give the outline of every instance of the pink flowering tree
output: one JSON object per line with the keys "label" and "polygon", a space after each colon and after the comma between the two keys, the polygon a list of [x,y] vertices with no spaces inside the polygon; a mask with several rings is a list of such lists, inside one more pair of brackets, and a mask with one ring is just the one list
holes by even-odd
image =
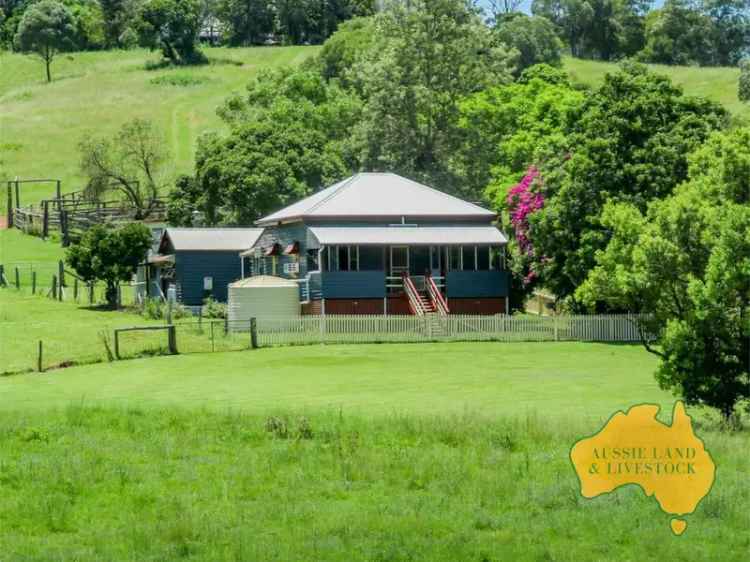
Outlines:
{"label": "pink flowering tree", "polygon": [[516,279],[520,279],[524,292],[530,292],[538,276],[538,267],[544,261],[542,257],[536,255],[530,231],[530,216],[544,207],[545,199],[541,188],[543,184],[541,174],[535,166],[530,166],[518,184],[512,187],[508,193],[506,201],[514,236],[511,246],[512,269]]}

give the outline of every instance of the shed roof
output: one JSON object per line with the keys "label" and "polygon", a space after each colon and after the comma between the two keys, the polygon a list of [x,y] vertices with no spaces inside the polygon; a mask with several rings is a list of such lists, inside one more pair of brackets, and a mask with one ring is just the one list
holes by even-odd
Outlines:
{"label": "shed roof", "polygon": [[392,173],[359,173],[257,221],[256,224],[265,225],[288,220],[311,218],[394,217],[433,217],[484,218],[490,221],[497,215],[493,212],[417,182]]}
{"label": "shed roof", "polygon": [[434,227],[412,226],[387,226],[385,227],[311,227],[310,231],[321,245],[342,245],[346,244],[367,245],[397,244],[428,245],[501,245],[507,243],[507,239],[503,233],[494,226],[452,226]]}
{"label": "shed roof", "polygon": [[253,246],[263,232],[263,228],[169,228],[164,231],[162,244],[167,237],[175,251],[241,251]]}

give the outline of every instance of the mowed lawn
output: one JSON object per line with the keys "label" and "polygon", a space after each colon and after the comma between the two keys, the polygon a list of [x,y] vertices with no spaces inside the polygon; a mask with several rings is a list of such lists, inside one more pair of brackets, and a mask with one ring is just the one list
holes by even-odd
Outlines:
{"label": "mowed lawn", "polygon": [[[275,47],[271,48],[207,48],[206,53],[213,64],[186,68],[146,69],[146,62],[158,59],[157,54],[144,50],[73,53],[59,56],[53,65],[53,83],[44,83],[43,65],[31,57],[6,52],[0,53],[0,159],[3,163],[0,180],[20,178],[60,178],[65,192],[81,189],[83,183],[78,171],[79,156],[77,145],[88,134],[112,136],[124,122],[137,117],[152,119],[163,132],[170,153],[171,169],[174,173],[187,173],[192,170],[196,141],[200,134],[210,131],[222,131],[224,126],[216,114],[217,107],[233,92],[241,92],[260,69],[300,63],[317,51],[317,47]],[[35,203],[53,193],[53,186],[23,186],[22,204]],[[0,200],[0,210],[6,207],[4,192]],[[181,80],[191,82],[187,85],[172,85]]]}
{"label": "mowed lawn", "polygon": [[0,378],[0,410],[26,411],[77,404],[122,405],[145,407],[171,406],[264,413],[280,410],[315,411],[330,409],[363,414],[406,412],[423,414],[472,412],[492,416],[533,414],[548,417],[606,417],[616,409],[645,401],[671,406],[672,397],[658,388],[652,376],[656,361],[639,347],[580,343],[446,343],[442,344],[400,344],[279,347],[240,352],[189,355],[131,360]]}

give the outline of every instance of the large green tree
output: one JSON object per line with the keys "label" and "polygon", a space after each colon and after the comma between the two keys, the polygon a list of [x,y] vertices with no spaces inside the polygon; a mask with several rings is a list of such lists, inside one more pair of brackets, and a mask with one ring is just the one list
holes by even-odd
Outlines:
{"label": "large green tree", "polygon": [[47,82],[51,82],[51,64],[59,52],[73,49],[75,45],[76,30],[74,19],[70,11],[62,4],[54,0],[44,0],[32,5],[25,11],[19,25],[15,40],[16,46],[20,51],[30,53],[40,58],[45,65]]}
{"label": "large green tree", "polygon": [[328,83],[314,70],[285,69],[261,74],[249,89],[246,96],[230,98],[219,112],[232,130],[227,137],[207,136],[200,140],[196,158],[196,176],[191,180],[183,177],[171,197],[170,218],[183,224],[190,224],[193,211],[199,211],[207,224],[248,224],[261,216],[295,201],[326,185],[357,170],[357,161],[347,146],[351,130],[361,117],[361,101],[355,96],[347,93],[335,84]]}
{"label": "large green tree", "polygon": [[541,16],[527,16],[523,14],[514,14],[501,20],[496,26],[494,31],[500,42],[518,51],[515,72],[517,76],[525,69],[535,64],[544,63],[556,66],[560,66],[562,44],[551,21]]}
{"label": "large green tree", "polygon": [[89,282],[102,281],[106,284],[106,300],[110,306],[115,307],[118,301],[117,296],[120,283],[131,279],[137,268],[145,259],[152,242],[151,232],[143,224],[133,223],[118,229],[111,229],[103,225],[97,225],[86,231],[80,242],[69,247],[65,258],[68,265],[73,268],[82,279]]}
{"label": "large green tree", "polygon": [[600,221],[601,210],[608,200],[628,202],[643,210],[651,200],[667,197],[674,188],[687,178],[687,155],[703,142],[711,132],[726,125],[727,114],[719,105],[702,99],[687,97],[665,77],[648,71],[640,65],[626,64],[618,72],[606,76],[603,85],[588,96],[574,129],[568,137],[569,149],[541,165],[544,180],[546,200],[544,209],[530,218],[532,235],[545,285],[561,298],[568,298],[572,306],[576,307],[575,290],[583,282],[594,265],[596,252],[606,246],[610,234]]}
{"label": "large green tree", "polygon": [[448,161],[453,150],[458,124],[460,100],[465,96],[491,86],[511,82],[513,53],[503,46],[496,46],[491,32],[481,21],[475,9],[464,0],[418,0],[410,5],[395,3],[376,16],[374,44],[353,67],[355,89],[365,101],[363,118],[356,131],[363,165],[367,170],[385,170],[397,172],[448,190],[456,190],[458,186],[449,170]]}
{"label": "large green tree", "polygon": [[139,7],[135,24],[142,44],[152,49],[160,48],[164,58],[174,64],[191,64],[205,62],[205,57],[198,47],[197,43],[202,21],[202,8],[200,0],[143,0]]}
{"label": "large green tree", "polygon": [[591,304],[604,301],[613,307],[648,314],[641,322],[644,346],[661,359],[656,378],[663,388],[676,390],[691,404],[703,404],[718,408],[726,418],[733,413],[737,403],[750,398],[750,129],[742,129],[723,134],[716,134],[690,158],[689,180],[666,199],[653,202],[646,212],[629,203],[608,203],[600,220],[612,237],[606,247],[596,255],[596,265],[578,291],[579,300]]}

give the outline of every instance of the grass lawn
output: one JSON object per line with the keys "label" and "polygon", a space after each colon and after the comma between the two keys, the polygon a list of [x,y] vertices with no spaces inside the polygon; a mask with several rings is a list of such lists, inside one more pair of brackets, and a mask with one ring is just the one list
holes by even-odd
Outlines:
{"label": "grass lawn", "polygon": [[[223,129],[216,112],[217,106],[234,91],[241,91],[259,69],[299,63],[317,51],[317,47],[276,47],[272,48],[210,48],[205,51],[214,64],[189,68],[146,70],[145,62],[156,59],[156,54],[143,50],[74,53],[60,57],[53,65],[53,83],[45,84],[42,64],[29,56],[0,52],[0,129],[2,136],[0,145],[0,179],[25,178],[60,178],[65,192],[82,188],[78,169],[79,157],[76,144],[87,134],[111,135],[127,120],[137,117],[153,119],[164,133],[175,172],[186,173],[192,170],[196,139],[201,133]],[[53,193],[53,186],[27,186],[23,188],[22,204],[35,203]],[[195,82],[188,85],[171,85],[173,76]],[[6,207],[5,192],[0,198],[0,210]]]}
{"label": "grass lawn", "polygon": [[5,265],[5,275],[11,283],[14,279],[14,268],[18,267],[22,278],[21,282],[26,285],[29,278],[31,269],[36,270],[40,278],[44,277],[45,284],[57,272],[58,262],[64,258],[64,250],[58,242],[46,241],[34,236],[27,235],[16,229],[5,229],[0,231],[0,264]]}
{"label": "grass lawn", "polygon": [[[578,438],[599,429],[599,423],[576,418],[565,423],[533,415],[480,417],[472,413],[450,415],[434,403],[431,416],[412,416],[407,411],[383,416],[357,416],[350,411],[281,414],[273,419],[252,414],[166,409],[69,407],[53,411],[0,413],[0,550],[4,561],[196,560],[477,561],[659,561],[674,560],[738,562],[747,560],[750,489],[747,485],[749,435],[704,428],[699,431],[718,468],[716,485],[688,519],[687,533],[676,538],[669,529],[669,517],[635,485],[592,500],[583,499],[567,453]],[[546,394],[544,385],[526,377],[527,391]],[[584,399],[572,389],[568,396],[583,406]],[[428,391],[423,400],[428,403],[435,393]],[[92,387],[108,386],[92,379]],[[497,393],[491,385],[484,394]]]}
{"label": "grass lawn", "polygon": [[607,417],[613,410],[646,401],[669,406],[672,397],[658,388],[652,376],[656,361],[638,346],[571,343],[453,343],[279,347],[241,352],[162,357],[84,366],[38,374],[19,375],[0,378],[0,409],[23,411],[65,406],[72,403],[194,407],[264,413],[290,408],[304,412],[338,408],[365,415],[405,411],[418,414],[475,412],[484,415],[521,415],[530,412],[548,417]]}
{"label": "grass lawn", "polygon": [[[738,98],[738,91],[739,69],[724,67],[700,67],[656,65],[646,65],[654,71],[668,76],[675,83],[683,87],[685,94],[705,97],[721,104],[735,116],[746,122],[750,118],[750,104],[741,102]],[[603,80],[605,73],[617,71],[618,64],[567,57],[564,60],[564,67],[571,74],[572,80],[593,86],[599,85]]]}

